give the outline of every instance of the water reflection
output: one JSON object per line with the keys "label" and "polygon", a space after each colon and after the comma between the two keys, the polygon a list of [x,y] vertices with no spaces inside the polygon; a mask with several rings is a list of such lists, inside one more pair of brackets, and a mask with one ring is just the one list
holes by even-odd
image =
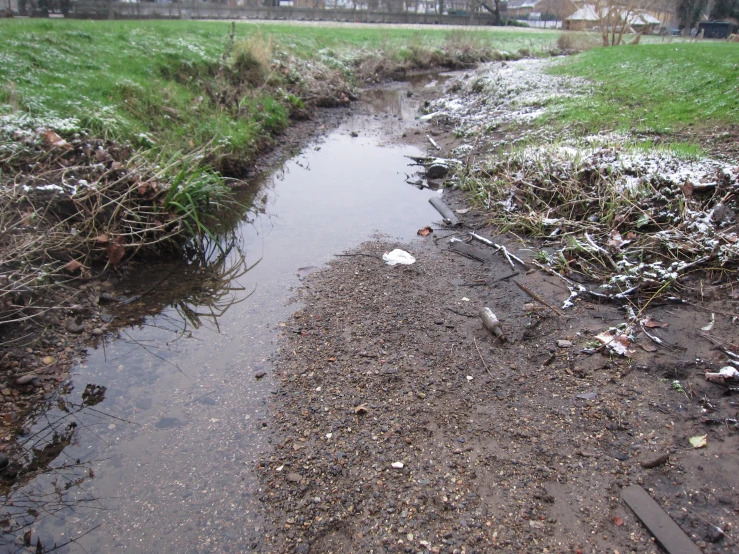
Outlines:
{"label": "water reflection", "polygon": [[[404,241],[416,236],[417,229],[439,218],[427,200],[433,193],[406,186],[407,157],[423,153],[411,147],[382,147],[372,133],[380,134],[374,116],[356,118],[289,161],[277,175],[246,195],[250,209],[236,217],[240,222],[215,245],[198,245],[190,259],[138,265],[123,291],[124,302],[111,309],[113,332],[74,372],[74,382],[106,387],[100,403],[74,414],[76,425],[60,443],[63,452],[47,467],[79,470],[55,481],[42,473],[24,486],[16,485],[13,496],[33,494],[40,500],[60,489],[65,507],[31,524],[43,547],[75,539],[64,548],[76,552],[242,552],[262,548],[261,516],[253,464],[268,447],[267,398],[280,391],[269,370],[285,320],[294,308],[290,303],[303,276],[332,257],[379,233],[390,233]],[[84,389],[70,386],[60,393],[63,403],[49,401],[46,418],[51,422],[70,416],[61,406],[84,405]],[[12,544],[24,547],[23,528],[17,527]],[[84,508],[69,507],[73,501],[82,501]],[[47,421],[39,417],[35,434]],[[357,138],[349,132],[364,129]],[[87,397],[101,389],[89,389]]]}

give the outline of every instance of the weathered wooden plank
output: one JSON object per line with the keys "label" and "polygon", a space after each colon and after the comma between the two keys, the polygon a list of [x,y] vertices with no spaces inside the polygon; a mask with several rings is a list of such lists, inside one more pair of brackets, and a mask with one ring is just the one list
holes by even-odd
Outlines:
{"label": "weathered wooden plank", "polygon": [[621,496],[624,501],[634,512],[664,549],[670,554],[701,554],[701,551],[672,519],[642,487],[635,485],[621,489]]}

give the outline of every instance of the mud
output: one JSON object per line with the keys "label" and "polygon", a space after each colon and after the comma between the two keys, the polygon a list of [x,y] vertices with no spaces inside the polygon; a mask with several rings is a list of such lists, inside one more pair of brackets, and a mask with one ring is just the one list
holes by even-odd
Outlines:
{"label": "mud", "polygon": [[[485,213],[472,209],[459,191],[444,191],[442,198],[460,213],[461,228],[448,229],[426,201],[433,191],[418,191],[403,182],[417,170],[393,155],[437,154],[427,134],[448,153],[467,143],[450,122],[419,123],[414,114],[440,93],[443,80],[369,92],[343,125],[324,124],[329,135],[292,159],[255,193],[253,208],[239,227],[234,248],[218,269],[191,267],[191,279],[182,268],[131,266],[135,280],[113,285],[116,293],[134,301],[113,311],[123,326],[110,332],[58,394],[44,393],[53,411],[38,414],[28,443],[43,430],[80,426],[71,438],[61,433],[46,452],[61,452],[48,471],[7,500],[17,504],[2,523],[8,547],[23,550],[23,530],[69,551],[316,552],[659,552],[659,548],[618,497],[620,487],[641,483],[705,552],[735,551],[734,535],[739,516],[736,491],[737,403],[729,387],[706,382],[702,372],[726,365],[727,357],[713,342],[734,350],[736,298],[692,299],[695,306],[652,303],[644,314],[662,326],[649,329],[661,346],[639,334],[627,359],[594,347],[595,336],[626,321],[624,307],[576,300],[572,310],[558,309],[570,293],[560,280],[529,263],[539,246],[509,237],[494,237],[528,264],[512,267],[488,246],[466,243],[470,229],[492,239]],[[497,314],[507,341],[497,339],[483,328],[477,312],[486,305]],[[380,256],[395,248],[406,249],[418,260],[411,266],[386,266]],[[294,153],[304,137],[297,135],[272,160]],[[155,277],[171,296],[146,293]],[[687,439],[707,434],[707,447],[695,450]],[[497,137],[512,143],[520,129],[501,129]],[[431,224],[434,233],[414,239],[415,230]],[[347,164],[358,153],[364,165]]]}
{"label": "mud", "polygon": [[[445,191],[444,199],[461,214],[462,228],[448,229],[436,219],[414,221],[419,229],[431,223],[435,233],[406,243],[379,237],[332,261],[329,268],[308,277],[299,294],[304,306],[286,322],[275,370],[279,385],[268,409],[277,426],[272,435],[273,449],[259,459],[260,496],[269,520],[260,552],[661,552],[659,546],[620,499],[619,489],[634,483],[644,487],[704,552],[734,552],[739,509],[736,497],[737,402],[730,386],[706,382],[704,372],[732,361],[720,348],[735,349],[737,306],[730,296],[711,299],[694,294],[690,304],[653,301],[644,310],[661,345],[641,333],[624,358],[601,348],[596,336],[627,322],[630,306],[591,303],[579,298],[566,312],[560,309],[570,294],[562,281],[530,264],[540,244],[512,236],[495,238],[528,264],[512,267],[489,247],[468,243],[470,229],[492,239],[484,212],[472,209],[459,191]],[[447,153],[460,146],[459,121],[440,120],[399,137],[422,144],[431,132]],[[500,319],[506,342],[485,330],[478,314],[487,305]],[[386,266],[381,255],[397,247],[410,252],[418,261],[410,266]],[[706,434],[707,448],[694,448],[688,439]],[[491,136],[490,144],[498,148],[501,136]],[[504,142],[517,140],[512,132]]]}

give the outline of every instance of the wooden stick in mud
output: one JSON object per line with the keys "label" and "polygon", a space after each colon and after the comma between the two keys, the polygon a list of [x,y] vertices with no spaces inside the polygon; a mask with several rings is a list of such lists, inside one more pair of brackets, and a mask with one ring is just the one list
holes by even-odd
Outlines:
{"label": "wooden stick in mud", "polygon": [[519,288],[525,292],[532,298],[545,306],[560,316],[564,316],[565,315],[556,308],[545,301],[537,294],[532,291],[516,280],[515,279],[511,281],[516,284]]}
{"label": "wooden stick in mud", "polygon": [[430,135],[427,135],[427,138],[430,142],[437,150],[441,150],[441,148],[436,142]]}
{"label": "wooden stick in mud", "polygon": [[444,222],[450,225],[454,226],[459,225],[459,220],[453,212],[439,197],[433,197],[428,200],[434,208],[442,215]]}

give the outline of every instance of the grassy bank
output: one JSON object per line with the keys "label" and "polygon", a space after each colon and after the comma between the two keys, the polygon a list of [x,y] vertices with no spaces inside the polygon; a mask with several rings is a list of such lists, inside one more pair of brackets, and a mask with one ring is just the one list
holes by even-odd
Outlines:
{"label": "grassy bank", "polygon": [[595,84],[591,95],[567,99],[561,102],[552,120],[569,128],[576,127],[583,132],[599,132],[605,130],[641,131],[667,133],[691,127],[729,126],[739,124],[739,94],[736,89],[739,76],[739,47],[732,43],[707,41],[698,43],[655,44],[609,48],[596,48],[565,60],[553,69],[555,73],[588,79]]}
{"label": "grassy bank", "polygon": [[[134,21],[6,21],[0,21],[0,84],[0,111],[8,128],[8,114],[23,114],[30,126],[46,123],[60,134],[81,128],[98,137],[129,141],[137,146],[191,149],[210,142],[226,153],[248,157],[272,134],[286,128],[290,114],[312,95],[314,85],[330,80],[351,82],[363,62],[374,58],[411,67],[453,60],[473,62],[492,55],[492,51],[541,55],[553,46],[557,36],[550,32],[476,31],[478,32],[367,28],[325,28],[302,25],[237,23],[233,28],[226,22]],[[246,57],[265,74],[241,87],[240,75],[222,76],[223,65],[238,73],[250,71],[231,56],[233,45],[247,45]],[[222,102],[222,80],[233,77],[239,97]],[[318,74],[312,82],[309,74]]]}
{"label": "grassy bank", "polygon": [[544,54],[554,47],[556,33],[506,30],[488,31],[385,29],[377,27],[316,27],[305,25],[168,21],[0,20],[0,205],[0,323],[34,319],[54,308],[53,289],[57,278],[90,277],[100,262],[115,267],[135,256],[181,253],[218,225],[206,216],[220,213],[229,200],[223,176],[241,177],[252,167],[256,156],[276,142],[291,120],[309,117],[313,107],[348,105],[358,82],[382,79],[416,69],[471,66],[481,61]]}

